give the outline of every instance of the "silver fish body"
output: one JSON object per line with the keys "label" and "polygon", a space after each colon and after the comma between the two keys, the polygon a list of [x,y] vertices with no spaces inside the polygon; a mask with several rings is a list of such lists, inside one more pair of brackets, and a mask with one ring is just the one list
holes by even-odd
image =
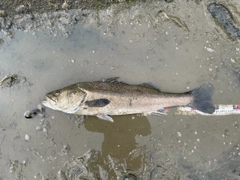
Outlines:
{"label": "silver fish body", "polygon": [[87,82],[83,82],[68,86],[64,88],[46,94],[46,101],[43,102],[43,105],[50,108],[72,114],[87,115],[94,115],[99,117],[99,118],[112,121],[111,117],[109,115],[141,114],[147,115],[150,114],[161,114],[163,109],[166,107],[183,106],[190,104],[195,108],[206,113],[212,113],[216,110],[212,104],[211,99],[213,92],[213,86],[209,84],[205,84],[198,88],[190,92],[182,93],[165,93],[154,87],[148,84],[136,85],[131,85],[117,81],[117,78],[111,78],[104,81]]}

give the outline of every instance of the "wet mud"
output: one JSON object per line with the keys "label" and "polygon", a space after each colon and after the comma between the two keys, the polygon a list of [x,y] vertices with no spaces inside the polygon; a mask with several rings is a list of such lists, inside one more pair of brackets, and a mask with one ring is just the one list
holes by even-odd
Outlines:
{"label": "wet mud", "polygon": [[30,2],[27,1],[17,0],[13,2],[5,1],[1,1],[0,4],[1,9],[0,14],[1,17],[12,16],[18,14],[24,14],[29,13],[27,14],[36,13],[41,13],[53,11],[67,10],[74,9],[91,9],[96,11],[97,10],[104,9],[108,7],[113,4],[116,4],[124,2],[125,3],[129,3],[133,2],[131,0],[125,1],[121,1],[115,0],[109,1],[89,0],[75,0],[77,1],[69,0],[52,0],[40,1],[34,0]]}
{"label": "wet mud", "polygon": [[[239,72],[240,63],[239,56],[240,45],[238,39],[234,40],[209,12],[208,8],[210,3],[222,4],[231,14],[234,19],[233,23],[237,28],[240,21],[240,3],[236,0],[226,1],[185,1],[175,0],[170,2],[162,1],[127,3],[114,3],[106,8],[95,10],[82,8],[74,9],[71,3],[70,10],[60,10],[33,11],[29,13],[28,9],[20,8],[18,13],[12,14],[8,12],[3,1],[0,8],[4,10],[0,18],[0,63],[0,77],[1,81],[0,96],[0,179],[57,179],[61,180],[90,179],[149,179],[153,180],[166,179],[194,180],[229,179],[239,179],[239,159],[240,155],[239,124],[239,115],[219,116],[203,116],[199,115],[185,116],[170,112],[165,116],[113,116],[114,123],[100,120],[96,117],[85,117],[67,114],[46,108],[45,116],[39,116],[38,111],[34,118],[26,119],[23,114],[28,110],[35,110],[44,98],[44,94],[71,84],[83,81],[96,81],[102,78],[119,77],[121,81],[133,84],[151,83],[165,92],[185,92],[193,89],[207,82],[213,84],[215,88],[213,99],[213,104],[239,104],[240,77]],[[221,17],[229,14],[217,11]],[[12,11],[21,5],[11,7]]]}

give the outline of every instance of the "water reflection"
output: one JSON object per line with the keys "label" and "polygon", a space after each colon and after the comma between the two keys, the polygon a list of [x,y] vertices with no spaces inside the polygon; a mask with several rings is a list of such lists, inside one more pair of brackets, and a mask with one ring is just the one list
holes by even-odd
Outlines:
{"label": "water reflection", "polygon": [[133,120],[132,116],[115,116],[114,119],[114,123],[113,123],[95,118],[91,118],[87,119],[84,123],[87,130],[94,132],[104,133],[104,140],[102,143],[102,151],[100,152],[97,160],[90,163],[91,168],[95,173],[99,172],[100,166],[106,171],[108,172],[108,178],[116,178],[120,174],[124,174],[124,172],[129,171],[133,172],[141,168],[143,163],[143,159],[144,154],[141,150],[137,145],[135,138],[136,135],[146,136],[151,133],[151,129],[149,122],[146,117],[135,117]]}

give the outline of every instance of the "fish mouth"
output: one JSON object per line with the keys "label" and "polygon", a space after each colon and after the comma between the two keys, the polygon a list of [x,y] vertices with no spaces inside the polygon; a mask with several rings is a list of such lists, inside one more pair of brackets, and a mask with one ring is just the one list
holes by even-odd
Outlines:
{"label": "fish mouth", "polygon": [[51,104],[49,103],[53,101],[54,102],[52,99],[47,96],[45,96],[45,100],[42,101],[42,104],[46,107],[53,109],[57,109]]}
{"label": "fish mouth", "polygon": [[45,95],[46,100],[49,102],[54,101],[52,102],[57,103],[57,98],[53,96],[53,97],[50,95]]}
{"label": "fish mouth", "polygon": [[45,107],[47,107],[51,108],[52,107],[47,98],[46,96],[46,100],[43,100],[42,103]]}

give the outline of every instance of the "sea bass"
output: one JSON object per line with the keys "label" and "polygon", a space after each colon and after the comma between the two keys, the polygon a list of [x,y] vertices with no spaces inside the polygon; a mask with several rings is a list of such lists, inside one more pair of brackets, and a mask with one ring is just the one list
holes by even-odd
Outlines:
{"label": "sea bass", "polygon": [[42,102],[43,105],[54,110],[58,110],[69,114],[90,115],[96,116],[101,119],[112,121],[114,120],[109,116],[114,115],[139,114],[149,115],[153,114],[158,115],[164,113],[164,108],[178,106],[190,106],[202,112],[212,114],[216,110],[212,102],[212,97],[214,90],[213,86],[207,83],[189,92],[183,93],[168,93],[162,92],[157,88],[151,85],[145,83],[140,85],[131,85],[118,81],[118,78],[110,78],[105,80],[92,82],[80,82],[49,93],[45,95],[46,100]]}

